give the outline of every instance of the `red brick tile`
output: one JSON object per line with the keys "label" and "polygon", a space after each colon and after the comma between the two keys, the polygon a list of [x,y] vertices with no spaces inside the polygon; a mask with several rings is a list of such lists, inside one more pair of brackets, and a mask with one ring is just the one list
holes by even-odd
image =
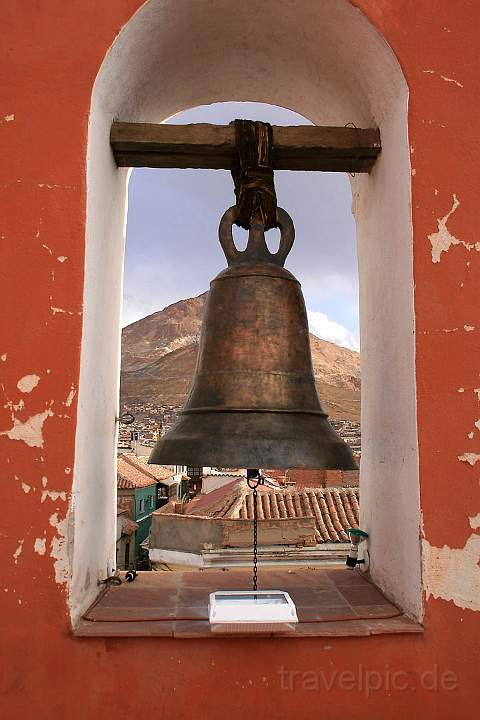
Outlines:
{"label": "red brick tile", "polygon": [[374,635],[385,634],[410,633],[423,633],[424,629],[421,625],[408,618],[405,616],[401,616],[397,618],[385,620],[372,620],[364,621],[369,628],[370,634]]}
{"label": "red brick tile", "polygon": [[361,605],[382,605],[388,602],[385,598],[373,585],[368,584],[362,587],[350,586],[343,586],[339,587],[339,591],[352,606]]}
{"label": "red brick tile", "polygon": [[341,607],[327,607],[320,606],[316,607],[297,607],[297,613],[299,621],[324,620],[329,620],[336,621],[348,617],[353,619],[357,619],[357,616],[349,606]]}
{"label": "red brick tile", "polygon": [[362,585],[368,582],[361,574],[358,570],[350,570],[344,566],[345,567],[330,570],[326,570],[326,573],[338,587],[346,585]]}
{"label": "red brick tile", "polygon": [[357,616],[362,617],[388,617],[395,614],[399,612],[395,606],[389,603],[382,605],[378,604],[372,605],[356,605],[353,607],[353,611]]}
{"label": "red brick tile", "polygon": [[349,605],[347,601],[340,592],[335,589],[322,591],[310,588],[292,588],[289,594],[297,607],[348,607]]}
{"label": "red brick tile", "polygon": [[174,623],[170,621],[164,622],[128,622],[124,623],[106,622],[90,622],[81,620],[75,629],[74,634],[77,637],[173,637]]}
{"label": "red brick tile", "polygon": [[368,636],[370,633],[369,627],[363,621],[357,621],[337,622],[333,621],[331,622],[307,623],[298,623],[295,630],[295,637],[312,636],[325,637]]}
{"label": "red brick tile", "polygon": [[185,587],[180,589],[178,596],[178,605],[181,605],[191,607],[206,607],[208,604],[210,590],[205,588],[191,588]]}
{"label": "red brick tile", "polygon": [[[97,622],[80,621],[74,634],[79,637],[213,637],[207,618],[209,593],[215,590],[250,587],[250,572],[233,569],[227,572],[216,571],[175,573],[140,573],[135,583],[111,587],[90,612]],[[293,572],[277,569],[265,568],[260,577],[260,588],[287,589],[296,604],[300,620],[322,620],[326,622],[300,622],[293,633],[281,634],[286,637],[310,637],[359,636],[394,633],[416,633],[424,631],[421,627],[404,616],[392,618],[385,617],[396,612],[396,608],[387,601],[380,592],[359,573],[352,573],[342,568],[312,571],[306,568],[296,568]],[[240,633],[233,637],[260,637],[253,633]],[[153,620],[159,617],[173,617],[168,621]],[[176,621],[174,617],[193,618]],[[118,618],[130,620],[126,622],[114,621]],[[232,634],[221,634],[217,636],[227,638]],[[357,620],[340,619],[356,616]],[[379,614],[386,619],[373,619]]]}

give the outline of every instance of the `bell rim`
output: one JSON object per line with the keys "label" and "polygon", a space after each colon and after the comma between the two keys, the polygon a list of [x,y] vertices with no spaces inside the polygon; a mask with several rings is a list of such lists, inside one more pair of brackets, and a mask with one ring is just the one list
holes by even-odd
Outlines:
{"label": "bell rim", "polygon": [[254,414],[258,413],[263,414],[278,414],[282,415],[286,414],[315,415],[328,419],[328,414],[321,410],[296,409],[270,408],[252,408],[208,406],[205,407],[198,407],[186,408],[180,411],[179,415],[205,414],[208,413],[250,413]]}
{"label": "bell rim", "polygon": [[359,469],[349,445],[338,434],[325,417],[314,414],[302,413],[297,423],[292,426],[291,420],[287,420],[286,413],[249,413],[250,418],[244,413],[221,413],[202,414],[201,424],[192,412],[180,418],[166,435],[158,440],[149,457],[149,464],[170,465],[197,465],[217,467],[236,467],[338,469],[346,471]]}

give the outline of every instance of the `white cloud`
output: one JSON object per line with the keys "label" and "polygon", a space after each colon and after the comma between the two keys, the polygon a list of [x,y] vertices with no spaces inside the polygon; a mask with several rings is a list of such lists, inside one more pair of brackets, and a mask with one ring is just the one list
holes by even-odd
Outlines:
{"label": "white cloud", "polygon": [[320,312],[307,310],[308,319],[310,331],[315,335],[322,339],[332,342],[343,347],[358,351],[359,349],[359,341],[357,337],[342,325],[328,318],[327,314]]}

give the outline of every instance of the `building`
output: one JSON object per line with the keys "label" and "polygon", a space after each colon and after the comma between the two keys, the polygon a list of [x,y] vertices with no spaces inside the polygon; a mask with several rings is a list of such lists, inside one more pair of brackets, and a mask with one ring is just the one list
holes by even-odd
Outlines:
{"label": "building", "polygon": [[272,469],[265,471],[269,477],[274,478],[282,486],[292,485],[298,489],[305,487],[315,488],[322,487],[358,487],[359,483],[359,471],[349,471],[299,468],[291,468],[286,470]]}
{"label": "building", "polygon": [[170,471],[160,466],[153,466],[155,474],[146,469],[148,465],[132,454],[123,454],[118,457],[117,470],[117,507],[126,512],[128,516],[136,525],[133,543],[134,549],[134,556],[137,560],[140,555],[140,547],[142,543],[149,535],[152,513],[165,502],[168,496],[169,487],[165,482],[170,479]]}
{"label": "building", "polygon": [[126,570],[136,565],[136,556],[135,535],[139,525],[128,516],[128,510],[117,507],[117,524],[116,547],[116,564],[117,570]]}
{"label": "building", "polygon": [[[359,526],[359,488],[279,488],[268,484],[259,487],[257,497],[259,561],[271,563],[325,563],[345,560],[349,547],[348,528]],[[186,503],[170,503],[153,515],[149,546],[150,559],[154,562],[174,562],[178,564],[206,566],[211,565],[226,566],[243,563],[251,564],[254,509],[254,495],[245,480],[234,479],[229,483],[221,486]]]}

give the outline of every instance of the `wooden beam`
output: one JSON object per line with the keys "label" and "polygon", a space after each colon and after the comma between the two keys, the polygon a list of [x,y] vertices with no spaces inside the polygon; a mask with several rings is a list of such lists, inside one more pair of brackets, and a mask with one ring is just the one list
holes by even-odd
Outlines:
{"label": "wooden beam", "polygon": [[[233,169],[237,162],[234,127],[205,124],[179,125],[113,122],[110,139],[117,167],[128,167]],[[381,149],[380,134],[376,128],[361,129],[345,127],[296,126],[273,126],[274,170],[297,170],[343,172],[370,172]]]}

